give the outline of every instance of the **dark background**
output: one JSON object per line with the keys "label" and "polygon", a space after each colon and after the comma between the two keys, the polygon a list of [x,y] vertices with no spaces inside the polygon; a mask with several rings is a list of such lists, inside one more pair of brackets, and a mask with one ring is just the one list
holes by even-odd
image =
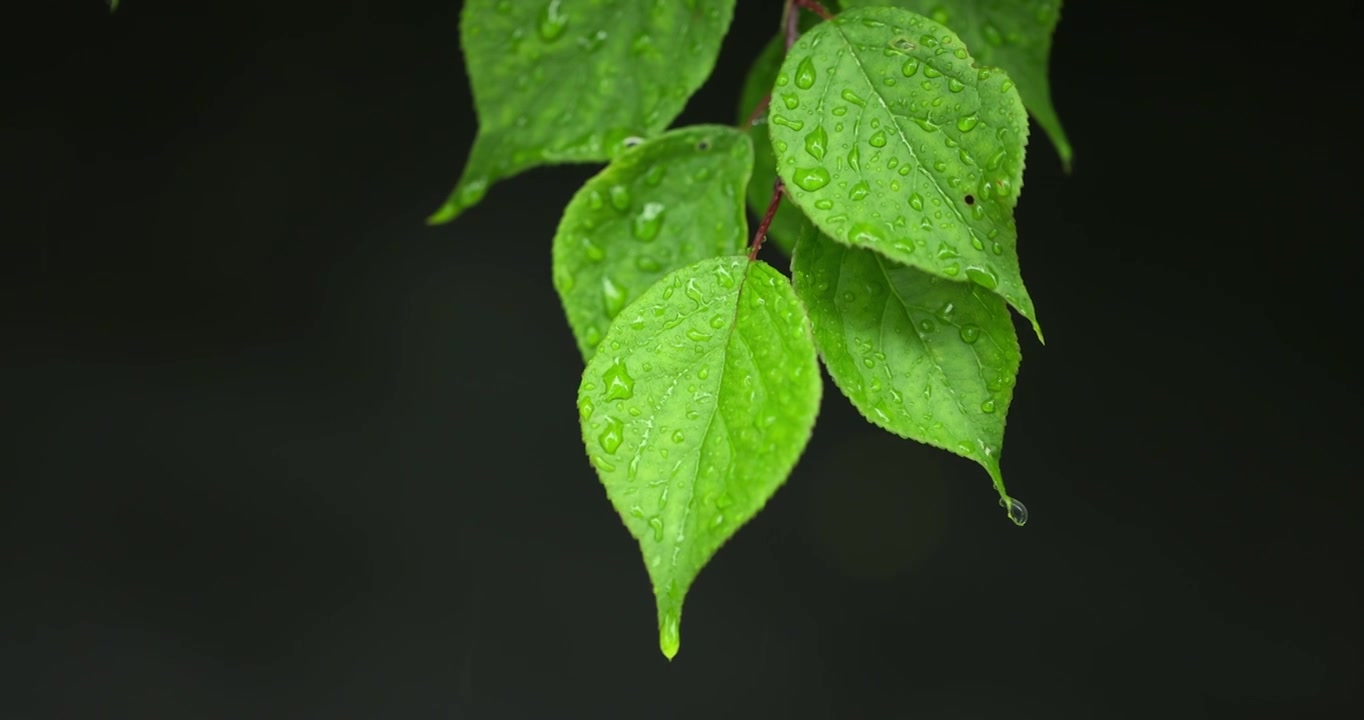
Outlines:
{"label": "dark background", "polygon": [[[0,718],[426,718],[689,717],[1144,718],[1340,716],[1359,695],[1358,363],[1346,349],[1358,326],[1354,248],[1360,238],[1359,76],[1349,52],[1360,13],[1345,2],[1314,2],[1289,18],[1252,8],[1227,16],[1179,4],[1067,2],[1053,53],[1054,98],[1077,151],[1071,178],[1035,127],[1019,220],[1022,263],[1049,337],[1045,349],[1028,336],[1003,462],[1010,488],[1032,511],[1025,529],[1008,523],[984,474],[970,462],[888,436],[862,421],[830,384],[813,442],[789,482],[702,574],[688,598],[681,654],[670,664],[658,653],[654,606],[638,550],[607,503],[581,448],[573,398],[582,366],[549,279],[549,245],[559,210],[595,167],[544,168],[495,186],[482,204],[448,227],[422,225],[453,184],[476,127],[457,43],[458,3],[450,0],[196,2],[129,0],[111,17],[100,0],[55,0],[6,6],[0,288],[0,598]],[[742,0],[716,75],[677,122],[731,121],[743,71],[779,21],[778,0]]]}

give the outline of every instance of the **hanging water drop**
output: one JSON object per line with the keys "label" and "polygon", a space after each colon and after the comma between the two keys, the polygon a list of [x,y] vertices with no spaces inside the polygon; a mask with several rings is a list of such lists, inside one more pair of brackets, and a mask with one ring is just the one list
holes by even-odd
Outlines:
{"label": "hanging water drop", "polygon": [[1006,508],[1009,518],[1018,526],[1024,526],[1028,519],[1028,512],[1026,507],[1019,501],[1014,498],[1000,498],[999,505]]}

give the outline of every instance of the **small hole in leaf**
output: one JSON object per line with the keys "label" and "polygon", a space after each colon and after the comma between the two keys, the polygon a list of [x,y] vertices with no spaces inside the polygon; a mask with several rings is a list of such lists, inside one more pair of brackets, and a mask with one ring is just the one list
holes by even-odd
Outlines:
{"label": "small hole in leaf", "polygon": [[699,151],[708,151],[711,146],[710,140],[704,140],[704,139],[696,143],[696,149]]}
{"label": "small hole in leaf", "polygon": [[970,205],[974,204],[975,200],[973,195],[967,194],[964,199],[966,204]]}

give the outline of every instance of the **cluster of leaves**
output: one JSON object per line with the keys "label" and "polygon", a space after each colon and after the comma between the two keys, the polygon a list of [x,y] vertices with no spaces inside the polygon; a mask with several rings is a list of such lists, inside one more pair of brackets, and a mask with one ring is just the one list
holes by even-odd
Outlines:
{"label": "cluster of leaves", "polygon": [[[875,426],[974,460],[987,471],[1010,517],[1021,526],[1027,512],[1006,494],[999,464],[1006,418],[1021,357],[1010,305],[1042,335],[1018,266],[1014,211],[1021,189],[1030,110],[1068,165],[1071,151],[1049,100],[1046,65],[1060,0],[843,0],[828,10],[807,0],[787,0],[781,28],[750,69],[739,111],[740,124],[667,128],[713,70],[736,0],[468,0],[460,29],[480,127],[459,183],[430,223],[448,222],[480,200],[494,182],[543,164],[609,162],[572,197],[553,239],[553,281],[586,364],[577,401],[585,445],[609,498],[640,546],[656,593],[661,651],[676,655],[683,598],[697,575],[722,544],[759,511],[790,473],[810,438],[822,394],[819,360],[847,399]],[[791,256],[791,279],[755,257],[769,224],[774,241]],[[749,249],[746,207],[765,217]]]}

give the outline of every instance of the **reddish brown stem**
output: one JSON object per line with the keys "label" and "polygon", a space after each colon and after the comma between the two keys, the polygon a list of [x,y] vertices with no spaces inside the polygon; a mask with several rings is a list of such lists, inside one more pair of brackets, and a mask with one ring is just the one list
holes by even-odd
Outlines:
{"label": "reddish brown stem", "polygon": [[788,0],[788,4],[786,8],[785,19],[786,23],[785,30],[785,48],[789,51],[799,37],[799,12],[794,4]]}
{"label": "reddish brown stem", "polygon": [[830,20],[834,16],[816,0],[794,0],[794,5],[813,12],[824,20]]}
{"label": "reddish brown stem", "polygon": [[767,110],[770,103],[771,95],[765,95],[749,116],[742,129],[746,131],[759,122],[763,115]]}
{"label": "reddish brown stem", "polygon": [[784,193],[784,185],[779,176],[774,183],[773,191],[769,205],[755,233],[749,254],[749,260],[752,261],[756,258],[777,211]]}

